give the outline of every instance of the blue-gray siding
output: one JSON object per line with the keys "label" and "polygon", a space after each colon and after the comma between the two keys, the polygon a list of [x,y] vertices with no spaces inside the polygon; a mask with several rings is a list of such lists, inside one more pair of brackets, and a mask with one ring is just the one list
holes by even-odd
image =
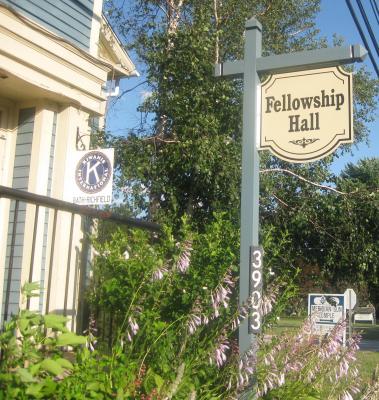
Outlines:
{"label": "blue-gray siding", "polygon": [[94,0],[0,0],[0,1],[13,8],[18,12],[26,16],[76,45],[86,50],[89,49]]}
{"label": "blue-gray siding", "polygon": [[[8,317],[18,312],[21,284],[22,257],[24,237],[26,210],[26,203],[20,203],[17,218],[15,243],[12,264],[10,282],[10,292],[7,293],[8,276],[9,272],[11,247],[15,202],[12,200],[10,208],[10,215],[8,227],[8,234],[5,264],[4,286],[3,297],[3,314],[1,319],[3,320],[5,303],[7,297],[9,298],[8,313]],[[15,161],[13,175],[12,187],[16,189],[27,190],[28,186],[30,166],[30,159],[32,146],[35,112],[34,108],[20,110],[15,154]]]}

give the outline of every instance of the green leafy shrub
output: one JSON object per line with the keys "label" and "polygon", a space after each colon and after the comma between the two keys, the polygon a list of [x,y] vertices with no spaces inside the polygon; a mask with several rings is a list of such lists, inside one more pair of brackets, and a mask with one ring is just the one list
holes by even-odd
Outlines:
{"label": "green leafy shrub", "polygon": [[[342,324],[330,335],[318,341],[310,333],[309,321],[294,335],[286,334],[270,338],[263,333],[258,341],[259,348],[252,348],[240,357],[237,341],[237,331],[240,324],[248,315],[252,306],[250,298],[239,306],[236,297],[239,234],[223,215],[215,215],[215,221],[202,233],[193,232],[185,221],[177,240],[168,228],[158,239],[137,231],[127,233],[119,231],[113,233],[106,242],[94,242],[97,251],[89,297],[93,312],[86,338],[67,331],[65,317],[51,314],[43,316],[24,309],[8,323],[0,336],[0,399],[126,399],[130,400],[197,399],[236,399],[244,391],[254,385],[250,398],[272,399],[375,400],[375,393],[368,387],[360,393],[359,378],[354,367],[357,338],[343,348],[341,341]],[[297,292],[289,276],[273,277],[267,274],[267,286],[259,306],[264,317],[264,328],[275,323],[277,317]],[[266,253],[267,267],[275,261],[276,251],[272,250]],[[285,245],[285,241],[272,244],[270,235],[263,236],[263,241],[272,247]],[[23,288],[26,295],[33,295],[36,285],[28,284]],[[104,333],[103,321],[107,322],[108,331]]]}
{"label": "green leafy shrub", "polygon": [[[238,313],[234,288],[236,284],[237,260],[239,234],[223,215],[217,215],[215,221],[201,234],[194,233],[185,221],[179,235],[179,243],[168,228],[160,238],[151,239],[146,233],[136,231],[126,234],[120,231],[113,234],[111,240],[104,243],[95,243],[98,254],[94,267],[93,279],[89,298],[100,328],[112,317],[113,344],[120,343],[124,354],[130,366],[129,386],[133,386],[134,382],[141,380],[141,370],[147,369],[140,389],[141,395],[150,396],[153,390],[163,398],[186,398],[192,393],[209,398],[223,393],[227,386],[228,367],[221,370],[217,365],[220,356],[215,355],[219,344],[227,342],[228,351],[232,351],[231,343],[235,341],[235,329],[229,329]],[[99,343],[100,348],[106,347],[106,343]],[[239,352],[234,344],[234,353]]]}
{"label": "green leafy shrub", "polygon": [[[13,317],[11,321],[6,323],[4,331],[0,335],[0,398],[7,399],[49,398],[56,392],[58,384],[62,380],[74,370],[73,364],[63,356],[64,350],[68,346],[74,348],[87,342],[86,338],[68,331],[66,327],[67,317],[53,314],[43,315],[27,310],[21,310],[18,315]],[[34,295],[35,291],[40,291],[37,283],[24,284],[23,294],[29,297]]]}

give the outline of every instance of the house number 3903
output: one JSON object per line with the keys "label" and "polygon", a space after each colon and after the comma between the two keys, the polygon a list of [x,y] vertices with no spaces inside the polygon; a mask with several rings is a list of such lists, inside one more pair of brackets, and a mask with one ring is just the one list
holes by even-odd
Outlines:
{"label": "house number 3903", "polygon": [[250,257],[249,280],[249,290],[251,302],[251,313],[250,311],[248,326],[249,324],[249,334],[257,334],[261,332],[262,317],[260,311],[260,302],[262,295],[262,291],[263,277],[262,273],[263,259],[263,248],[256,246],[250,246]]}

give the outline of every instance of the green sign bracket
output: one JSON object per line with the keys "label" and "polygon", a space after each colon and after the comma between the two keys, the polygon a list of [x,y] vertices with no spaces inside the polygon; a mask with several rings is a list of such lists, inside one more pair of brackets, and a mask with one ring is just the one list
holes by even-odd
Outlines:
{"label": "green sign bracket", "polygon": [[[256,70],[259,74],[292,72],[297,71],[315,69],[322,67],[330,67],[357,62],[361,62],[367,57],[368,53],[366,49],[360,45],[358,44],[345,47],[324,48],[315,50],[296,52],[284,54],[257,58],[256,63]],[[221,77],[237,78],[244,76],[245,61],[232,61],[215,65],[215,77]]]}

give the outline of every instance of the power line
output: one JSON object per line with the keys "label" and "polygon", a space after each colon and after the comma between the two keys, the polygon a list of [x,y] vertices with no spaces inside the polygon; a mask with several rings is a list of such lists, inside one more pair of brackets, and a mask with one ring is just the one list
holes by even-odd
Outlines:
{"label": "power line", "polygon": [[378,7],[376,3],[374,3],[374,0],[370,0],[371,7],[376,19],[376,20],[379,25],[379,12]]}
{"label": "power line", "polygon": [[376,0],[374,0],[374,3],[377,14],[379,15],[379,11],[378,6]]}
{"label": "power line", "polygon": [[349,9],[351,15],[358,30],[362,40],[365,46],[368,51],[369,56],[375,71],[379,79],[379,69],[373,56],[370,50],[370,48],[362,28],[353,7],[352,8],[351,0],[346,0],[346,3]]}
{"label": "power line", "polygon": [[357,3],[364,21],[369,34],[375,48],[377,54],[379,57],[379,49],[375,36],[374,32],[373,32],[371,27],[370,22],[364,9],[362,4],[361,0],[357,0]]}

